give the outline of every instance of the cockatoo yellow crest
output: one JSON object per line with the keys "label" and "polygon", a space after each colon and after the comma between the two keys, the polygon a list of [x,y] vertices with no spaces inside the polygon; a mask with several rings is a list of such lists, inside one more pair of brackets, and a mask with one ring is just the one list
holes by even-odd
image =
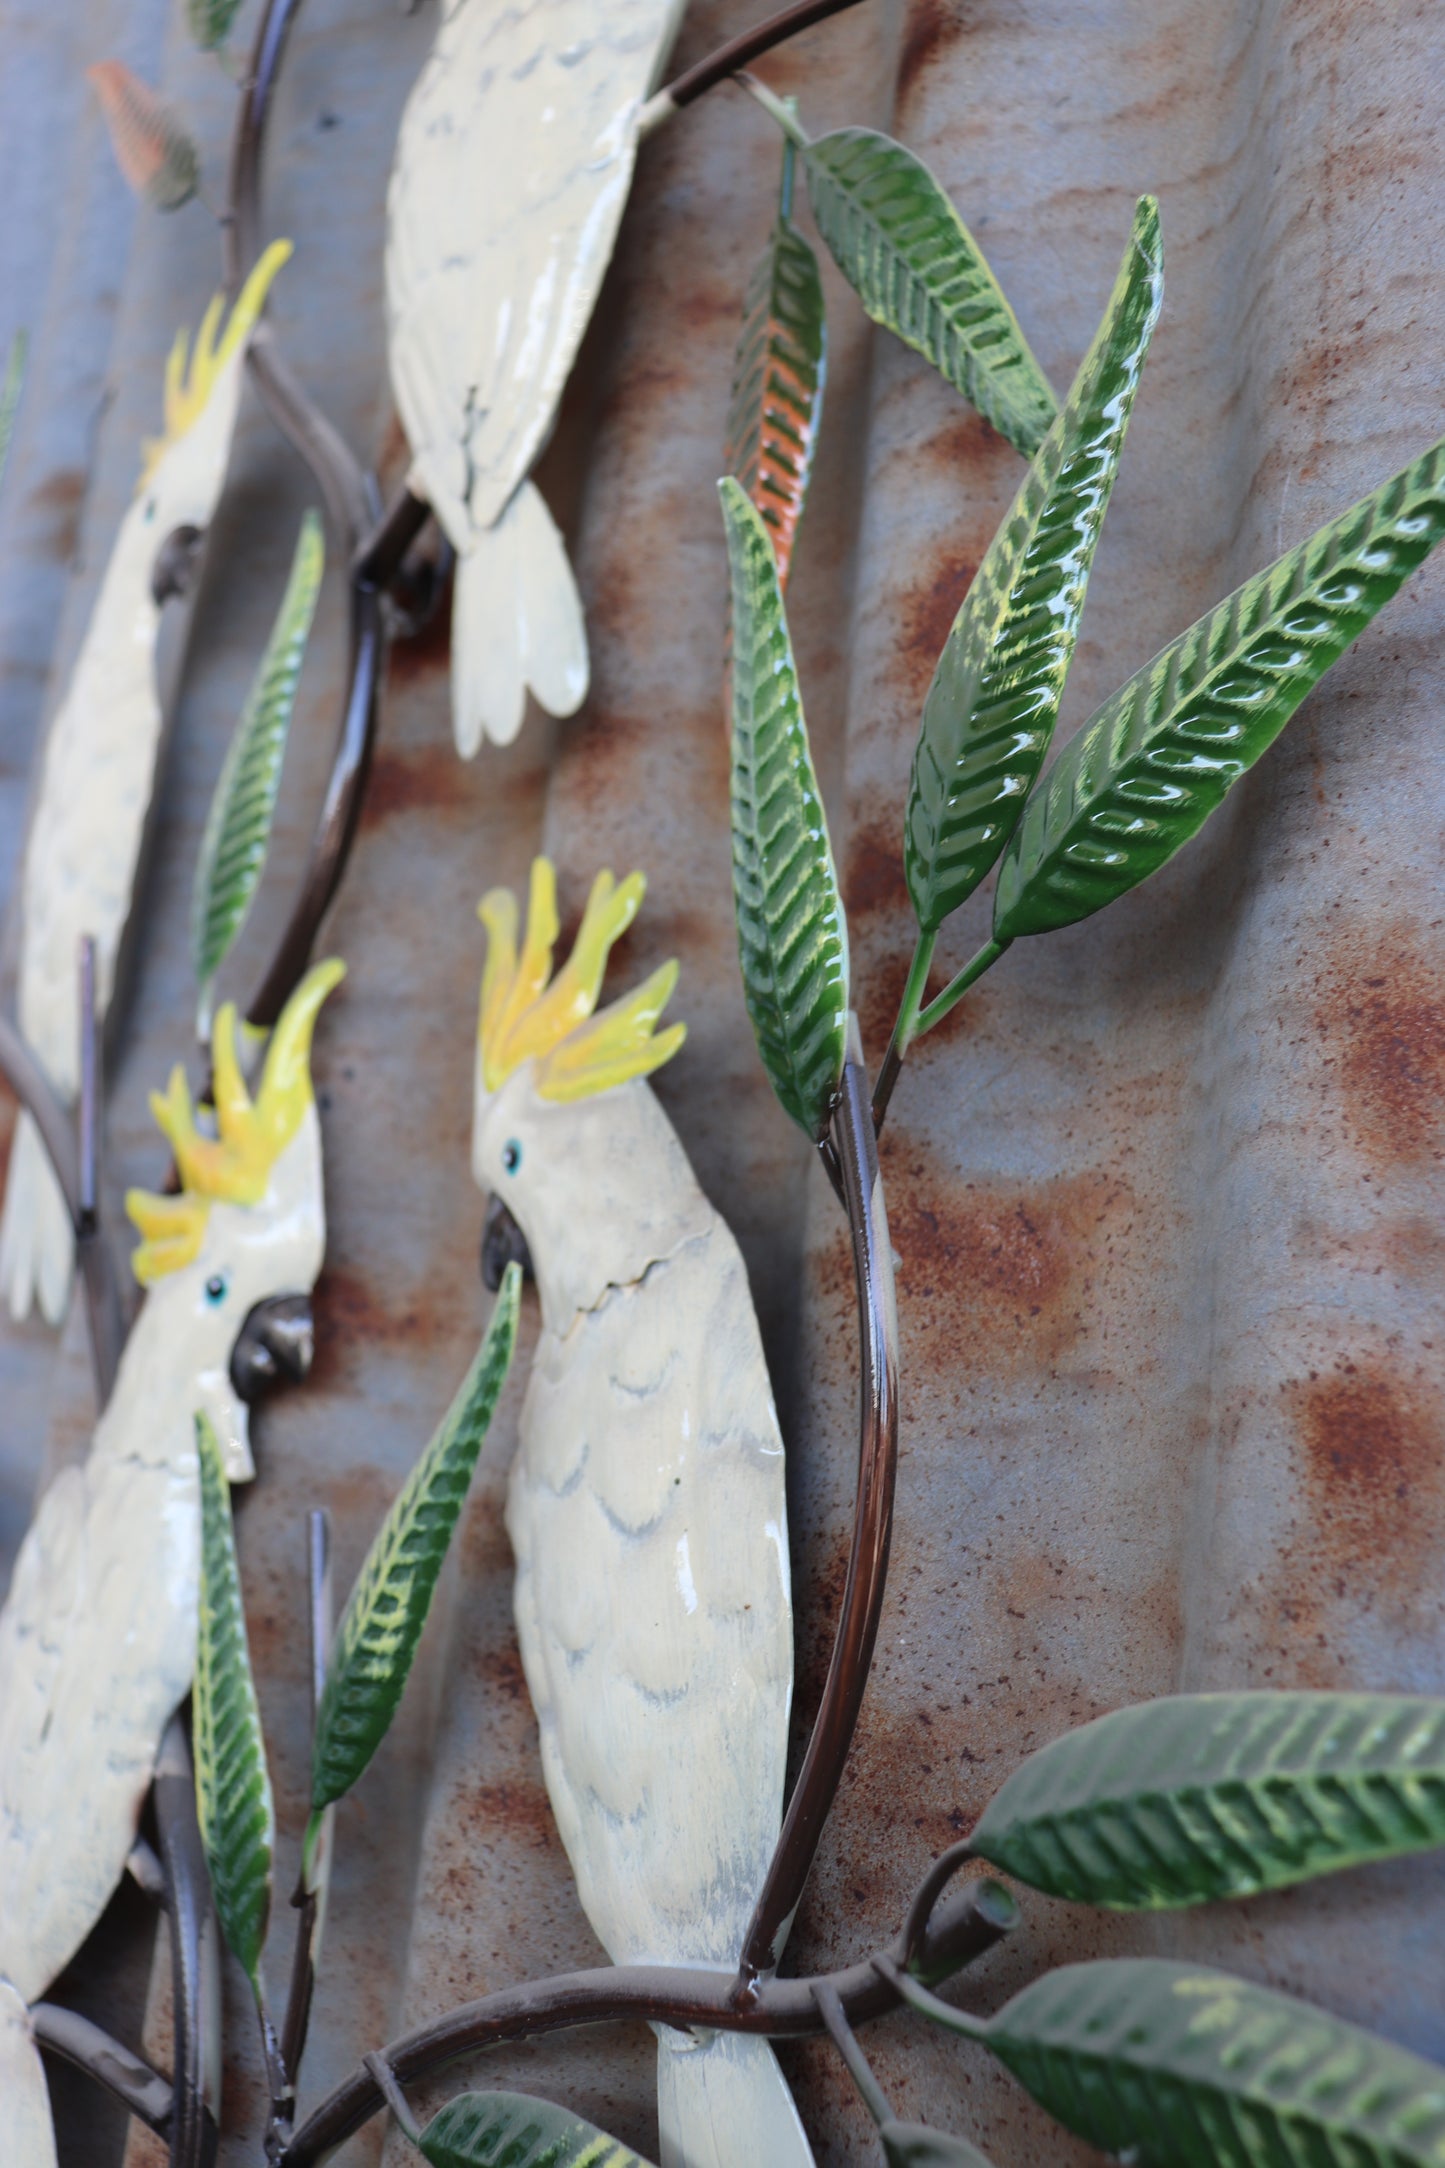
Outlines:
{"label": "cockatoo yellow crest", "polygon": [[152,1113],[174,1152],[184,1188],[178,1197],[131,1189],[125,1199],[127,1213],[144,1239],[131,1260],[135,1276],[145,1285],[190,1262],[200,1249],[211,1200],[252,1206],[264,1196],[272,1168],[294,1136],[313,1100],[308,1057],[316,1018],[323,1001],[344,975],[345,965],[334,958],[314,967],[293,994],[272,1036],[254,1103],[248,1091],[236,1050],[235,1004],[226,1004],[218,1013],[213,1041],[216,1138],[199,1133],[182,1066],[173,1068],[166,1094],[151,1094]]}

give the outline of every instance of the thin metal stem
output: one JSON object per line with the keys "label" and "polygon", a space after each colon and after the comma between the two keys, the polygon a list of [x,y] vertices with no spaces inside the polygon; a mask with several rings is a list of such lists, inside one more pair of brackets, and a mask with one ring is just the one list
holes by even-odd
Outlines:
{"label": "thin metal stem", "polygon": [[873,1097],[874,1135],[881,1133],[891,1095],[916,1029],[937,938],[936,931],[920,931],[898,1012]]}
{"label": "thin metal stem", "polygon": [[[817,2034],[823,2025],[815,1994],[819,1980],[773,1980],[760,1983],[744,2005],[737,2002],[731,1975],[685,1968],[626,1966],[569,1974],[511,1989],[460,2007],[379,2051],[399,2084],[408,2084],[460,2057],[504,2044],[598,2023],[647,2022],[783,2037]],[[933,1925],[916,1969],[924,1978],[947,1979],[992,1949],[1017,1924],[1018,1910],[1007,1888],[995,1881],[978,1881]],[[386,2104],[373,2075],[366,2068],[356,2071],[311,2114],[281,2156],[279,2168],[308,2168],[342,2144]],[[897,2008],[903,1994],[870,1960],[824,1977],[835,1992],[849,2022],[856,2025]]]}
{"label": "thin metal stem", "polygon": [[758,78],[745,70],[738,70],[736,81],[774,120],[783,132],[786,140],[798,148],[806,148],[809,141],[796,113],[796,100],[780,98]]}
{"label": "thin metal stem", "polygon": [[[300,2066],[305,2050],[315,1979],[314,1959],[323,1891],[308,1887],[304,1875],[291,1900],[299,1915],[290,1981],[281,2037],[281,2055],[294,2088],[299,2085]],[[333,1622],[328,1519],[323,1509],[312,1509],[308,1522],[308,1564],[310,1643],[312,1678],[312,1730],[314,1739],[329,1658]]]}
{"label": "thin metal stem", "polygon": [[860,1348],[860,1451],[853,1540],[837,1632],[818,1714],[741,1953],[736,1993],[746,1999],[777,1964],[848,1757],[872,1659],[886,1582],[897,1460],[897,1327],[890,1244],[857,1020],[849,1015],[849,1053],[831,1129],[840,1164],[853,1248]]}
{"label": "thin metal stem", "polygon": [[363,2058],[363,2066],[372,2077],[388,2109],[406,2137],[414,2144],[420,2143],[420,2128],[384,2055],[371,2052]]}
{"label": "thin metal stem", "polygon": [[159,2136],[166,2137],[173,2104],[172,2085],[141,2058],[84,2016],[63,2007],[43,2002],[30,2007],[30,2024],[37,2044],[86,2073]]}
{"label": "thin metal stem", "polygon": [[1003,954],[1012,943],[1008,940],[999,941],[990,939],[919,1015],[916,1036],[929,1031],[946,1016],[969,989]]}
{"label": "thin metal stem", "polygon": [[874,2120],[880,2127],[892,2119],[891,2106],[854,2035],[835,1989],[824,1980],[814,1988],[814,1997],[826,2028]]}
{"label": "thin metal stem", "polygon": [[157,1760],[153,1792],[161,1858],[166,1873],[172,1970],[174,2106],[169,2134],[171,2168],[211,2168],[219,2142],[219,2102],[211,2095],[221,2062],[221,2001],[218,1944],[205,1856],[196,1816],[194,1772],[184,1726],[178,1714],[168,1724]]}
{"label": "thin metal stem", "polygon": [[859,4],[859,0],[801,0],[724,44],[659,90],[643,109],[642,130],[643,134],[724,80],[809,27]]}
{"label": "thin metal stem", "polygon": [[884,1954],[873,1959],[875,1969],[882,1978],[895,1988],[902,2002],[949,2030],[977,2040],[986,2039],[988,2029],[983,2021],[945,2002],[913,1978],[891,1956]]}

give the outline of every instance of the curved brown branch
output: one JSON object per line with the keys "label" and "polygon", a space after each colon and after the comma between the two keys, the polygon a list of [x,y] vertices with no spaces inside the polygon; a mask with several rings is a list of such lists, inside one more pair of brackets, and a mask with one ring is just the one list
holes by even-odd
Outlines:
{"label": "curved brown branch", "polygon": [[691,103],[715,86],[805,29],[859,4],[861,0],[795,0],[795,4],[730,40],[661,89],[644,108],[640,126],[645,133],[675,111]]}
{"label": "curved brown branch", "polygon": [[171,2168],[211,2168],[219,2145],[219,2102],[213,2091],[221,2066],[221,1997],[218,1932],[211,1906],[210,1882],[197,1818],[193,1766],[182,1718],[176,1714],[167,1727],[157,1760],[153,1792],[161,1859],[165,1871],[170,1932],[174,2044],[174,2102],[169,2133]]}
{"label": "curved brown branch", "polygon": [[[898,2007],[903,1997],[870,1960],[811,1980],[775,1980],[760,1984],[744,2005],[738,2005],[731,1975],[683,1968],[636,1966],[599,1968],[510,1989],[464,2006],[386,2046],[378,2057],[404,2085],[464,2055],[519,2040],[597,2023],[647,2022],[788,2037],[816,2034],[824,2028],[815,1993],[820,1985],[832,1991],[851,2025],[861,2023]],[[935,1922],[911,1971],[931,1984],[945,1980],[992,1949],[1017,1924],[1017,1907],[1004,1885],[987,1878],[974,1881]],[[314,2111],[281,2154],[279,2168],[308,2168],[342,2143],[384,2106],[374,2075],[363,2066]],[[901,1953],[901,1941],[884,1955]]]}
{"label": "curved brown branch", "polygon": [[167,2134],[172,2107],[172,2086],[142,2059],[84,2016],[60,2006],[42,2002],[31,2007],[29,2014],[34,2038],[41,2048],[69,2062],[107,2090],[148,2127],[163,2137]]}
{"label": "curved brown branch", "polygon": [[865,1066],[855,1017],[849,1017],[849,1051],[831,1131],[852,1235],[861,1360],[860,1454],[853,1541],[838,1627],[818,1715],[740,1958],[737,1992],[745,1998],[776,1966],[848,1756],[872,1660],[886,1582],[897,1459],[897,1331],[892,1262]]}

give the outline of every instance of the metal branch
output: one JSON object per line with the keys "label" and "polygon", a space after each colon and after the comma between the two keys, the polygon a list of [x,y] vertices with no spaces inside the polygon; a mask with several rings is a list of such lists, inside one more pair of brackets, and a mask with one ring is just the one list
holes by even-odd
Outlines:
{"label": "metal branch", "polygon": [[[833,1991],[850,2025],[860,2024],[898,2007],[903,1998],[897,1985],[881,1976],[873,1959],[814,1980],[773,1980],[759,1984],[744,2005],[735,1999],[733,1978],[726,1973],[651,1966],[604,1967],[510,1989],[466,2005],[386,2046],[379,2054],[399,2085],[409,2084],[461,2056],[515,2041],[598,2023],[646,2022],[784,2037],[814,2035],[824,2028],[815,1993],[821,1984]],[[1017,1906],[1003,1884],[987,1878],[972,1882],[933,1924],[909,1975],[932,1983],[946,1980],[993,1948],[1018,1922]],[[279,2168],[311,2168],[382,2109],[384,2101],[374,2076],[363,2066],[313,2112],[280,2157]],[[902,1941],[881,1955],[891,1959],[902,1954]]]}
{"label": "metal branch", "polygon": [[836,1991],[824,1980],[814,1987],[814,1997],[825,2026],[857,2089],[877,2124],[881,2126],[891,2119],[891,2108],[853,2032]]}
{"label": "metal branch", "polygon": [[213,2168],[219,2142],[219,2103],[215,2093],[221,2066],[221,1995],[218,1942],[206,1862],[196,1814],[194,1773],[184,1725],[178,1714],[168,1724],[157,1760],[153,1792],[161,1857],[166,1875],[170,1934],[174,2036],[173,2065],[174,2103],[170,2133],[170,2168]]}
{"label": "metal branch", "polygon": [[640,132],[644,134],[721,82],[807,28],[859,4],[859,0],[797,0],[795,4],[732,39],[669,83],[649,100],[640,117]]}
{"label": "metal branch", "polygon": [[166,2137],[173,2102],[172,2086],[142,2059],[84,2016],[63,2007],[43,2002],[30,2007],[30,2024],[37,2044],[86,2073],[157,2134]]}
{"label": "metal branch", "polygon": [[[304,2054],[314,1987],[314,1955],[326,1888],[308,1889],[302,1881],[291,1901],[299,1913],[290,1982],[281,2036],[281,2057],[294,2089],[298,2085],[300,2064]],[[312,1730],[314,1738],[325,1681],[333,1626],[328,1519],[323,1509],[312,1509],[308,1523],[309,1612],[312,1677]],[[323,1851],[323,1875],[328,1863]]]}
{"label": "metal branch", "polygon": [[860,1453],[853,1542],[837,1632],[817,1718],[740,1958],[737,1991],[744,1998],[776,1967],[848,1756],[872,1660],[886,1582],[897,1459],[897,1330],[892,1261],[866,1074],[856,1018],[850,1015],[848,1056],[832,1128],[853,1244],[861,1361]]}

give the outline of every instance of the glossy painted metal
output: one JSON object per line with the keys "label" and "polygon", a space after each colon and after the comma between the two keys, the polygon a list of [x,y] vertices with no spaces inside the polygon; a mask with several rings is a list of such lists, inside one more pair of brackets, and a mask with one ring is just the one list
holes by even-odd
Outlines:
{"label": "glossy painted metal", "polygon": [[[916,1877],[1031,1747],[1104,1708],[1176,1686],[1354,1683],[1438,1692],[1438,1246],[1440,566],[1429,566],[1364,637],[1202,838],[1139,894],[1072,930],[1022,943],[910,1057],[880,1146],[901,1312],[901,1445],[890,1588],[853,1762],[789,1940],[789,1968],[844,1964],[894,1931]],[[594,689],[549,774],[549,724],[465,770],[452,752],[441,626],[394,650],[369,803],[329,940],[354,959],[345,1040],[317,1057],[328,1115],[329,1242],[312,1379],[254,1424],[263,1472],[238,1517],[290,1887],[309,1763],[305,1524],[313,1503],[330,1509],[342,1588],[478,1340],[480,1200],[457,1176],[472,1110],[457,1021],[473,1002],[481,949],[468,902],[549,849],[573,920],[596,864],[649,866],[649,907],[630,937],[629,979],[679,955],[691,1038],[655,1089],[747,1260],[789,1452],[801,1751],[826,1667],[854,1513],[853,1265],[836,1199],[762,1078],[736,983],[719,714],[723,544],[713,499],[742,292],[773,215],[777,132],[720,88],[646,144],[612,269],[544,471],[589,612]],[[1171,285],[1097,564],[1060,737],[1199,612],[1440,433],[1444,216],[1436,109],[1445,60],[1438,9],[1359,10],[1332,0],[956,8],[871,2],[763,64],[811,127],[889,127],[931,163],[983,242],[1052,382],[1065,386],[1100,318],[1137,191],[1159,192]],[[455,2003],[601,1962],[552,1824],[510,1620],[512,1562],[500,1529],[516,1405],[504,1403],[399,1725],[339,1822],[302,2114],[380,2042],[427,2028]],[[862,1035],[876,1067],[914,940],[898,846],[919,711],[948,625],[1023,470],[921,363],[869,331],[826,259],[831,400],[788,609],[850,913]],[[0,512],[0,829],[10,848],[61,597],[72,647],[125,496],[162,337],[215,282],[215,238],[198,216],[136,226],[100,131],[49,56],[78,18],[23,9],[47,127],[6,103],[0,158],[26,213],[6,238],[35,355]],[[380,0],[305,0],[265,169],[267,230],[294,233],[313,283],[273,304],[278,345],[392,492],[405,473],[376,325],[388,146],[436,21]],[[163,1169],[144,1099],[189,1024],[186,900],[201,819],[312,484],[249,398],[201,602],[133,995],[110,1074],[110,1179],[156,1183]],[[1302,1992],[1443,2061],[1437,1961],[1445,1889],[1428,1859],[1164,1922],[1105,1920],[1036,1898],[970,1989],[987,2009],[1049,1962],[1127,1950],[1199,1957]],[[932,2027],[885,2015],[859,2036],[899,2115],[972,2135],[1000,2168],[1096,2160]],[[562,2098],[654,2159],[655,2046],[641,2023],[532,2039],[410,2086],[419,2113],[464,2083],[504,2083]],[[322,605],[266,894],[237,966],[264,964],[305,861],[346,676],[343,612]],[[159,0],[90,1],[82,61],[117,50],[187,110],[217,171],[234,93],[175,36],[161,61]],[[809,2126],[838,2168],[874,2161],[878,2141],[817,2036],[779,2047]],[[6,1334],[4,1467],[12,1528],[45,1432],[32,1340]],[[252,2167],[263,2113],[240,1977],[229,1976],[228,2162]],[[78,1341],[47,1379],[51,1467],[90,1436],[89,1377]],[[753,8],[707,0],[681,31],[679,70],[755,19]],[[986,889],[942,939],[934,987],[987,933]],[[376,2118],[348,2146],[360,2168],[405,2155]],[[101,2003],[103,1936],[73,1997],[113,2027]],[[66,2115],[88,2113],[89,2081],[58,2073]],[[257,575],[220,594],[232,552]],[[113,2129],[75,2157],[110,2163]]]}
{"label": "glossy painted metal", "polygon": [[[557,925],[549,865],[537,862],[524,929],[509,892],[489,894],[472,1163],[479,1186],[502,1200],[525,1234],[541,1297],[542,1324],[523,1401],[506,1520],[516,1559],[515,1615],[527,1685],[537,1714],[546,1786],[588,1919],[618,1964],[727,1965],[740,1947],[780,1826],[793,1660],[783,1444],[740,1252],[725,1222],[707,1201],[644,1073],[679,1045],[679,1030],[653,1031],[675,972],[663,967],[661,999],[632,996],[598,1007],[607,954],[637,913],[643,882],[599,876],[570,957],[551,974]],[[775,2059],[765,2042],[660,2029],[657,2039],[661,2168],[810,2167],[812,2156]]]}
{"label": "glossy painted metal", "polygon": [[632,178],[640,108],[668,54],[682,5],[673,0],[533,0],[499,13],[479,0],[444,0],[435,44],[403,117],[388,203],[387,320],[392,387],[413,457],[410,486],[429,501],[458,554],[453,622],[453,709],[458,749],[469,758],[486,738],[509,743],[521,725],[528,688],[553,715],[574,714],[588,690],[587,645],[581,607],[561,537],[546,503],[527,477],[547,438],[607,267]]}

